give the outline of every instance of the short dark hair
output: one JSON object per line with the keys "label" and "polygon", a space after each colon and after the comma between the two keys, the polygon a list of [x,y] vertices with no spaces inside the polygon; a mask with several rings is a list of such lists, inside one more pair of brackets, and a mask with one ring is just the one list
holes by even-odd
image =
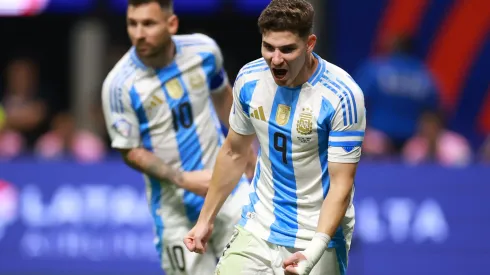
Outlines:
{"label": "short dark hair", "polygon": [[144,4],[155,2],[155,3],[159,4],[162,9],[171,10],[173,10],[173,0],[128,0],[128,5],[137,6]]}
{"label": "short dark hair", "polygon": [[261,35],[268,31],[290,31],[304,38],[313,33],[314,10],[312,5],[308,2],[304,0],[272,0],[268,6],[263,10],[258,20],[258,25]]}

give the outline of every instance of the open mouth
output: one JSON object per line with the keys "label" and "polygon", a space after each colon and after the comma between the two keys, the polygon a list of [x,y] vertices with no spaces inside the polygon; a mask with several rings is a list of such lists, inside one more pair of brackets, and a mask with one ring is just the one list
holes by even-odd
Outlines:
{"label": "open mouth", "polygon": [[286,75],[288,71],[289,70],[283,69],[275,69],[273,68],[272,70],[274,77],[280,80],[284,78]]}

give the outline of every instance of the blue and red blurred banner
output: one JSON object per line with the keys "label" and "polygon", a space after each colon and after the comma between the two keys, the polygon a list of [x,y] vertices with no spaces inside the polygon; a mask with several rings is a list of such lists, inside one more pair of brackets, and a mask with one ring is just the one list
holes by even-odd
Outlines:
{"label": "blue and red blurred banner", "polygon": [[376,52],[376,47],[385,38],[394,34],[403,34],[413,36],[415,44],[415,54],[423,60],[438,79],[443,107],[449,118],[449,125],[452,129],[462,133],[473,142],[477,141],[483,134],[490,134],[490,78],[488,73],[490,66],[490,1],[480,0],[470,0],[466,1],[454,0],[375,0],[369,1],[343,0],[341,1],[329,1],[333,35],[333,58],[335,63],[350,72],[354,72],[361,62]]}
{"label": "blue and red blurred banner", "polygon": [[45,12],[68,13],[82,13],[86,12],[92,8],[95,4],[96,0],[25,0],[2,0],[0,3],[0,16],[30,16],[40,14]]}
{"label": "blue and red blurred banner", "polygon": [[[157,255],[153,246],[152,224],[145,197],[143,178],[118,161],[109,161],[92,165],[82,165],[72,162],[43,162],[33,159],[13,163],[1,163],[0,169],[0,274],[85,274],[161,274]],[[401,165],[391,165],[361,163],[356,180],[355,202],[357,217],[348,275],[393,275],[431,274],[459,275],[463,274],[484,275],[490,270],[490,202],[487,197],[490,192],[490,169],[486,167],[473,167],[457,169],[448,169],[434,166],[409,167]]]}
{"label": "blue and red blurred banner", "polygon": [[[200,1],[192,0],[179,0],[174,2],[174,8],[177,13],[192,13],[199,12],[205,14],[213,13],[219,9],[221,5],[221,0],[198,0]],[[121,13],[126,11],[128,0],[107,0],[111,11]]]}
{"label": "blue and red blurred banner", "polygon": [[[106,7],[106,11],[120,14],[126,11],[128,0],[105,0],[101,1],[93,0],[2,0],[0,3],[0,16],[30,16],[45,13],[78,13],[83,14],[95,8],[100,2]],[[224,6],[231,6],[235,8],[237,12],[248,14],[257,14],[271,1],[267,0],[179,0],[174,2],[175,10],[179,13],[199,13],[204,15],[214,13],[218,11]]]}

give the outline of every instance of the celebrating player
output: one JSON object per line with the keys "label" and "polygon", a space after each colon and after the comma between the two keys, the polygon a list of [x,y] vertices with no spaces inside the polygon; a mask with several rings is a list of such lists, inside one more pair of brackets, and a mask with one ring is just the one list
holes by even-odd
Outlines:
{"label": "celebrating player", "polygon": [[211,274],[215,269],[216,261],[232,234],[234,225],[240,217],[241,206],[245,203],[248,193],[248,183],[245,177],[241,177],[240,183],[218,216],[208,253],[201,255],[190,252],[183,248],[182,239],[198,218],[211,177],[211,172],[223,139],[218,117],[227,124],[232,102],[232,91],[222,65],[223,59],[217,44],[210,38],[202,34],[176,35],[179,21],[173,12],[171,0],[129,0],[127,12],[127,31],[134,47],[117,63],[104,82],[102,95],[104,113],[113,148],[119,150],[128,166],[144,173],[150,210],[155,222],[156,246],[162,260],[162,266],[167,275],[178,274]]}
{"label": "celebrating player", "polygon": [[352,202],[356,169],[360,156],[366,121],[363,93],[351,77],[342,69],[324,60],[313,52],[317,38],[312,32],[314,9],[306,0],[272,0],[259,17],[258,23],[262,36],[262,58],[245,65],[238,75],[233,89],[234,101],[233,110],[230,116],[230,131],[218,155],[211,182],[199,220],[184,240],[188,249],[200,253],[207,251],[206,245],[212,233],[216,215],[241,176],[246,165],[248,147],[256,135],[260,144],[260,152],[248,205],[244,206],[241,220],[217,267],[216,274],[224,275],[281,274],[309,274],[322,275],[345,274],[354,222],[354,209]]}

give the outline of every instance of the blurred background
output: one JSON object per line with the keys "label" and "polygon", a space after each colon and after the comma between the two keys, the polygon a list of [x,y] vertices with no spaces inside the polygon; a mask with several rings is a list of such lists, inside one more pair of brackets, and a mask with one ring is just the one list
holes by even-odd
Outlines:
{"label": "blurred background", "polygon": [[[345,69],[358,82],[365,94],[368,118],[363,154],[356,181],[356,201],[357,219],[348,275],[408,274],[490,274],[490,203],[487,199],[490,186],[490,0],[312,0],[317,14],[315,30],[320,40],[315,51],[329,61]],[[2,39],[0,57],[0,262],[0,274],[161,274],[153,242],[152,226],[145,198],[143,181],[140,175],[126,167],[109,147],[100,105],[101,84],[107,73],[129,47],[125,25],[126,0],[0,0],[0,35]],[[260,56],[260,37],[256,24],[260,11],[268,4],[269,0],[175,0],[175,8],[181,20],[180,33],[203,32],[214,38],[222,48],[229,77],[232,82],[242,65]]]}

